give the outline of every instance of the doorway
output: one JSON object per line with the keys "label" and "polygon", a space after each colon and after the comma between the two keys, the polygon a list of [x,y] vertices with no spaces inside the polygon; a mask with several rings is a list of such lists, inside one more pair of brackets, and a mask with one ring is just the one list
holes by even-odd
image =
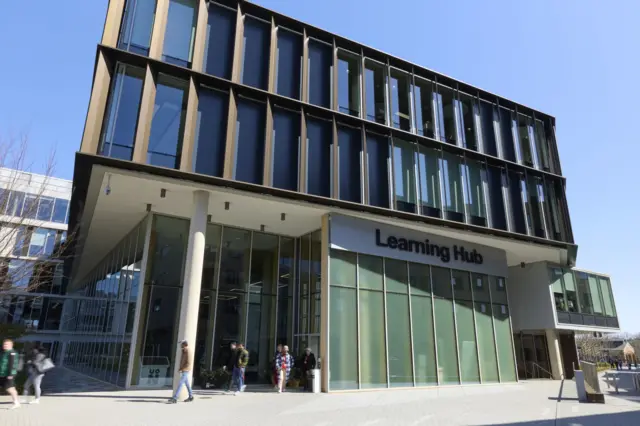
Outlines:
{"label": "doorway", "polygon": [[568,333],[559,333],[559,342],[564,371],[565,375],[565,379],[574,379],[574,365],[578,365],[578,355],[575,340],[575,332],[570,332]]}
{"label": "doorway", "polygon": [[514,340],[516,352],[518,376],[520,380],[531,379],[552,379],[548,347],[544,333],[524,333],[514,334]]}

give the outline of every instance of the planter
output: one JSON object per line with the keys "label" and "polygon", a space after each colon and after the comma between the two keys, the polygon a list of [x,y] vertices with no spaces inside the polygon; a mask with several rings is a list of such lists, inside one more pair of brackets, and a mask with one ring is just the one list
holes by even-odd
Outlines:
{"label": "planter", "polygon": [[581,370],[576,370],[574,379],[575,380],[578,397],[579,401],[587,401],[587,396],[585,384],[584,379],[584,372]]}

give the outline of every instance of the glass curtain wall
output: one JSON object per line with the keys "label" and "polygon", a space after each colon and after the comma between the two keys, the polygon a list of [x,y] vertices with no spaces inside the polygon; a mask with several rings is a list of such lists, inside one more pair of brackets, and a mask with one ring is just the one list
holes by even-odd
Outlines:
{"label": "glass curtain wall", "polygon": [[156,0],[127,0],[125,6],[118,44],[118,49],[127,50],[141,55],[148,56],[154,20],[155,20]]}
{"label": "glass curtain wall", "polygon": [[360,74],[361,60],[359,55],[339,49],[338,52],[338,111],[360,118],[361,111],[360,100],[361,87],[360,89]]}
{"label": "glass curtain wall", "polygon": [[365,87],[365,110],[367,119],[382,124],[387,124],[387,115],[386,74],[387,76],[386,68],[383,64],[369,59],[365,59],[364,81]]}
{"label": "glass curtain wall", "polygon": [[329,385],[331,390],[401,387],[470,383],[516,382],[516,373],[505,279],[501,277],[490,276],[338,250],[330,250],[330,276]]}
{"label": "glass curtain wall", "polygon": [[208,74],[210,74],[230,80],[232,70],[234,45],[235,41],[236,21],[237,14],[236,10],[224,7],[213,2],[208,2],[208,15],[207,30],[204,57],[204,71]]}
{"label": "glass curtain wall", "polygon": [[415,212],[417,203],[416,178],[416,162],[417,156],[415,143],[393,138],[393,164],[395,207],[399,211]]}
{"label": "glass curtain wall", "polygon": [[434,105],[435,95],[432,82],[418,78],[415,78],[415,82],[413,86],[415,110],[415,125],[417,134],[431,138],[435,138],[435,126]]}
{"label": "glass curtain wall", "polygon": [[162,60],[166,62],[184,67],[191,67],[193,48],[198,10],[198,1],[194,0],[169,0],[169,5],[164,40]]}
{"label": "glass curtain wall", "polygon": [[409,74],[391,67],[390,76],[390,82],[389,86],[390,90],[391,118],[393,127],[399,129],[407,131],[412,131],[412,124],[411,120],[412,110],[411,104],[412,100],[411,95],[411,81]]}
{"label": "glass curtain wall", "polygon": [[[611,322],[603,317],[616,317],[615,305],[609,278],[582,271],[550,266],[549,271],[550,281],[556,308],[558,312],[558,322],[565,323],[574,323],[586,325],[616,325]],[[583,315],[566,315],[566,313]]]}
{"label": "glass curtain wall", "polygon": [[300,237],[298,247],[297,275],[298,281],[296,295],[295,311],[293,315],[293,328],[294,332],[293,353],[301,354],[306,347],[310,347],[315,354],[319,354],[320,339],[321,291],[321,231],[317,231]]}

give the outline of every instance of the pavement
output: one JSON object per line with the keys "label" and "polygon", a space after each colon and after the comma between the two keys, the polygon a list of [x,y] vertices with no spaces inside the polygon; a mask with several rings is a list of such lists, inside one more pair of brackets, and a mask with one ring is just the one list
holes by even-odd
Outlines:
{"label": "pavement", "polygon": [[[571,381],[538,380],[509,385],[463,386],[408,390],[388,390],[330,394],[313,394],[294,392],[279,394],[263,387],[248,387],[246,393],[236,396],[210,390],[195,390],[195,401],[190,403],[166,404],[170,391],[76,391],[60,393],[44,393],[40,405],[24,405],[16,410],[4,410],[10,406],[8,396],[0,397],[0,426],[59,426],[116,425],[120,426],[217,425],[235,425],[373,426],[400,425],[408,426],[431,425],[579,426],[640,426],[640,395],[620,389],[620,394],[608,390],[606,384],[601,386],[606,395],[606,404],[588,404],[578,402],[575,383]],[[69,384],[82,382],[81,377],[60,368]]]}

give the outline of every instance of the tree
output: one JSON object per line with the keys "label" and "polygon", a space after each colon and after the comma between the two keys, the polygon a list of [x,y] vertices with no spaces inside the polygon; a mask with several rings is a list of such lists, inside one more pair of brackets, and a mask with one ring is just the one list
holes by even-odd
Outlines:
{"label": "tree", "polygon": [[603,356],[604,352],[607,347],[605,343],[608,341],[608,337],[597,337],[591,334],[581,334],[576,336],[576,342],[581,360],[592,362],[598,362]]}

